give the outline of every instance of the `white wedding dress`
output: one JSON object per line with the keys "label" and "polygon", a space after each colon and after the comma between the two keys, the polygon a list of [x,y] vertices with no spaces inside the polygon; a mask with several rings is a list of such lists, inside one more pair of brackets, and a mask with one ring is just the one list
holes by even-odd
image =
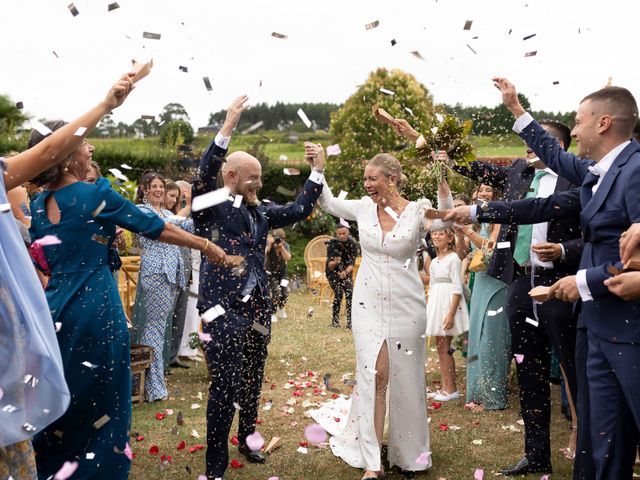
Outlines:
{"label": "white wedding dress", "polygon": [[190,294],[187,303],[187,309],[183,331],[181,344],[179,350],[179,356],[188,357],[195,359],[199,356],[199,351],[190,347],[191,333],[198,332],[201,321],[200,315],[196,307],[199,285],[199,274],[201,259],[201,253],[197,250],[191,250],[192,266],[192,281],[189,290]]}
{"label": "white wedding dress", "polygon": [[[338,200],[332,194],[326,183],[318,202],[323,209],[334,216],[357,222],[362,253],[362,261],[356,280],[353,294],[352,327],[356,352],[356,385],[352,395],[350,409],[344,430],[338,432],[331,412],[342,405],[328,404],[311,413],[312,418],[333,435],[330,441],[332,452],[353,467],[376,471],[380,470],[381,457],[374,426],[375,384],[375,365],[380,350],[386,340],[389,354],[388,417],[388,463],[410,471],[425,470],[431,466],[430,455],[427,463],[415,463],[419,456],[430,451],[426,399],[425,370],[425,345],[426,309],[425,290],[418,273],[416,253],[426,233],[425,219],[423,209],[432,205],[428,199],[408,203],[391,231],[383,233],[379,221],[376,204],[368,197],[357,200]],[[454,200],[450,197],[444,202],[452,207]]]}

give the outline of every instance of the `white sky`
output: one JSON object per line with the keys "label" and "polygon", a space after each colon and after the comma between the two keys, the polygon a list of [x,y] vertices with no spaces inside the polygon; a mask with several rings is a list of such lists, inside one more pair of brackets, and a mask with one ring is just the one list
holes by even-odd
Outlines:
{"label": "white sky", "polygon": [[[534,109],[573,111],[583,96],[603,86],[611,75],[614,84],[628,87],[640,99],[640,70],[637,66],[640,2],[636,0],[429,0],[412,1],[300,0],[234,0],[225,2],[197,0],[117,0],[121,8],[107,13],[108,0],[75,0],[79,15],[74,18],[67,8],[70,0],[4,0],[0,3],[2,76],[0,92],[24,103],[26,112],[37,117],[72,119],[99,100],[110,84],[129,68],[131,58],[155,61],[154,69],[113,117],[129,123],[143,114],[158,114],[169,101],[184,104],[195,127],[205,125],[210,113],[226,107],[238,94],[249,93],[252,102],[344,102],[376,67],[399,68],[412,74],[427,86],[437,102],[493,106],[500,100],[490,80],[493,75],[508,76],[530,100]],[[162,34],[161,41],[142,39],[143,31]],[[210,76],[214,92],[207,92],[201,77]],[[364,24],[379,20],[380,27],[367,31]],[[270,37],[273,30],[290,36],[285,40]],[[417,49],[426,60],[421,61],[409,53]],[[473,20],[471,31],[462,30],[466,20]],[[524,53],[535,50],[538,56],[525,58]],[[522,37],[536,33],[535,37],[524,42]],[[188,67],[189,73],[179,71],[180,64]],[[477,55],[465,45],[470,43]]]}

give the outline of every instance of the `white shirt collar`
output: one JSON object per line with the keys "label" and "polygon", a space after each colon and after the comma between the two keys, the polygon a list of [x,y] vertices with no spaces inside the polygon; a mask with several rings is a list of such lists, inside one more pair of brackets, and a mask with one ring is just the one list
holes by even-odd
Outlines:
{"label": "white shirt collar", "polygon": [[617,158],[624,148],[630,144],[630,139],[629,141],[624,142],[613,149],[604,156],[597,164],[597,165],[605,174],[611,167],[616,158]]}

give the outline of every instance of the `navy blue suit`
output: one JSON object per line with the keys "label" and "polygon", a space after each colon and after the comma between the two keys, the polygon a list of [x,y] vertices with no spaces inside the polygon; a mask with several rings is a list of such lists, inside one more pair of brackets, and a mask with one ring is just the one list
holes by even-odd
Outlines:
{"label": "navy blue suit", "polygon": [[[508,285],[508,302],[506,309],[511,335],[511,352],[524,355],[524,361],[516,364],[520,389],[520,403],[525,426],[525,455],[531,464],[544,471],[550,467],[550,426],[551,406],[549,380],[551,344],[557,353],[568,380],[568,386],[573,398],[577,397],[577,388],[575,362],[575,336],[576,320],[570,305],[558,300],[548,302],[544,305],[534,305],[527,292],[535,285],[550,285],[562,277],[576,272],[583,245],[578,217],[573,219],[553,220],[548,224],[546,241],[563,244],[565,258],[554,261],[554,269],[536,268],[534,274],[527,274],[514,262],[513,255],[516,244],[518,227],[510,222],[493,222],[502,223],[497,242],[509,242],[509,248],[494,248],[487,273]],[[529,189],[536,170],[523,159],[517,159],[508,168],[478,161],[472,162],[469,168],[454,167],[458,172],[502,191],[505,200],[511,201],[523,198]],[[568,180],[558,177],[554,192],[564,192],[574,187]],[[526,322],[528,318],[539,320],[539,327],[534,327]]]}
{"label": "navy blue suit", "polygon": [[589,398],[589,418],[597,478],[631,478],[637,434],[640,424],[640,384],[637,379],[640,368],[640,301],[627,302],[609,292],[603,281],[610,276],[607,267],[619,263],[619,240],[621,233],[632,224],[640,221],[640,144],[634,140],[619,154],[594,194],[591,190],[599,178],[588,170],[595,162],[564,152],[556,140],[548,134],[534,121],[520,134],[527,143],[550,168],[573,183],[580,184],[580,188],[544,199],[528,199],[505,205],[490,204],[490,212],[480,212],[479,219],[501,219],[523,223],[532,223],[579,213],[585,242],[579,269],[586,269],[587,283],[594,300],[582,302],[579,326],[585,329],[587,347],[586,364]]}
{"label": "navy blue suit", "polygon": [[[269,230],[290,225],[309,216],[322,189],[320,185],[308,180],[296,200],[284,206],[273,203],[261,203],[256,206],[248,206],[243,202],[237,209],[230,200],[192,214],[197,235],[211,239],[229,255],[239,255],[245,257],[246,267],[244,273],[239,274],[224,266],[215,265],[203,258],[200,275],[198,310],[202,313],[219,305],[226,312],[203,326],[203,332],[211,334],[212,340],[204,344],[211,381],[207,411],[207,476],[211,478],[222,477],[228,465],[228,436],[236,408],[240,408],[238,439],[244,444],[246,437],[254,432],[260,392],[270,333],[271,304],[266,271],[264,267],[267,234]],[[217,186],[216,178],[224,160],[222,156],[227,153],[213,142],[203,155],[193,186],[193,197],[215,190]]]}

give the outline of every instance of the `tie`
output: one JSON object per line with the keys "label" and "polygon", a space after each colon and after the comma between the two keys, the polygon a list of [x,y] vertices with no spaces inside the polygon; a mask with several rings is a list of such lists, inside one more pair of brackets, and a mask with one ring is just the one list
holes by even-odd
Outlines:
{"label": "tie", "polygon": [[[520,265],[524,265],[530,258],[530,251],[533,225],[529,224],[529,225],[519,225],[515,249],[513,257],[516,262]],[[538,170],[535,174],[525,198],[533,198],[537,197],[540,181],[543,176],[547,175],[547,172],[543,170]]]}

